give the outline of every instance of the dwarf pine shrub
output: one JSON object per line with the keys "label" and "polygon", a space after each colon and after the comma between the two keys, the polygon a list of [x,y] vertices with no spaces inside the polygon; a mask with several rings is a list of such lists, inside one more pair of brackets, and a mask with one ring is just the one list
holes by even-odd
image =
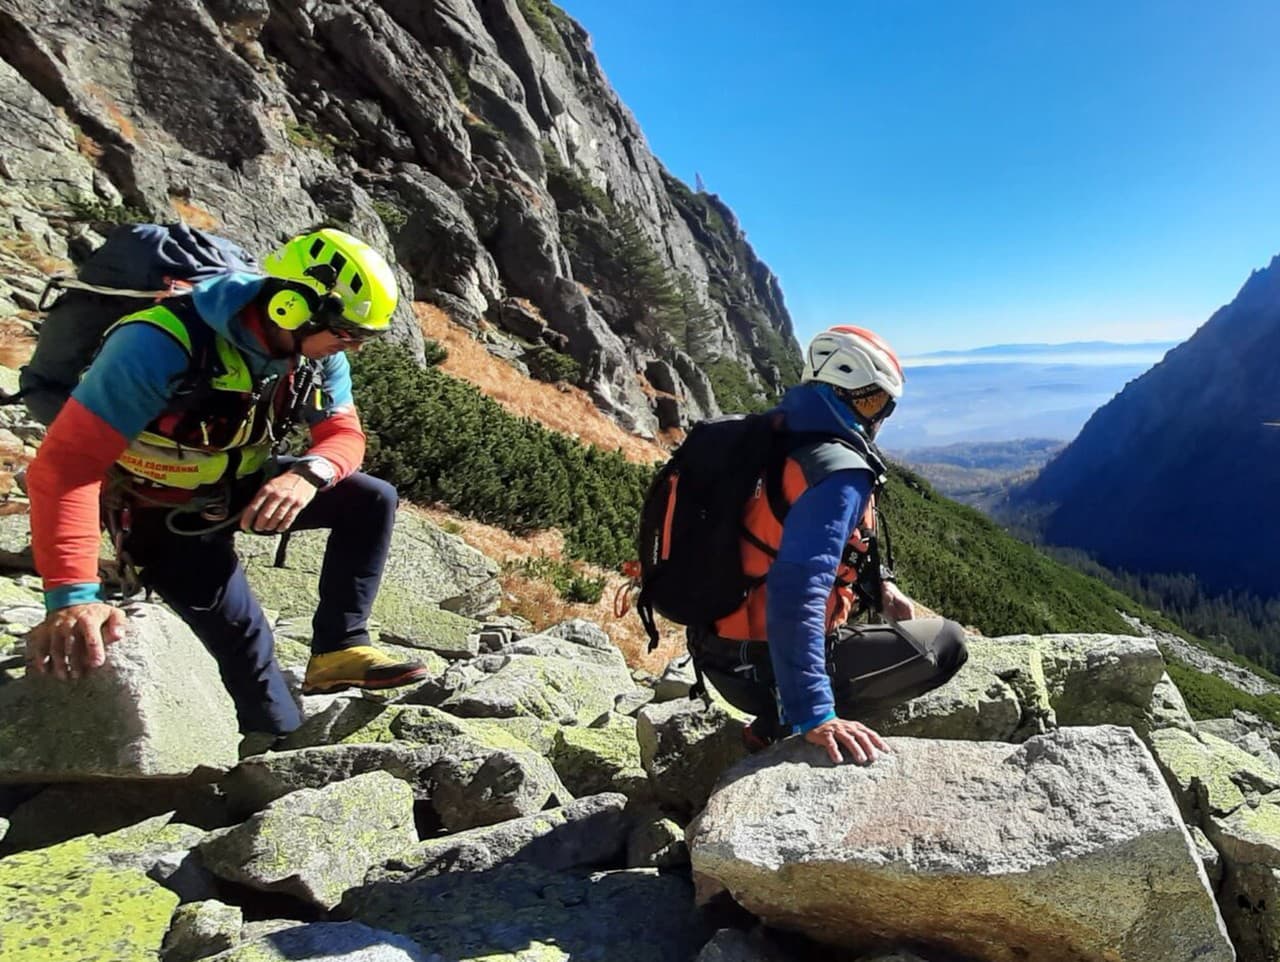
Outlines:
{"label": "dwarf pine shrub", "polygon": [[577,383],[581,375],[581,367],[575,358],[546,346],[539,346],[530,350],[522,358],[532,376],[541,381],[553,383],[558,382]]}
{"label": "dwarf pine shrub", "polygon": [[508,567],[512,570],[531,578],[547,582],[553,585],[563,600],[571,603],[594,604],[601,599],[606,583],[605,578],[582,572],[572,563],[541,556],[510,563]]}
{"label": "dwarf pine shrub", "polygon": [[461,514],[520,533],[551,526],[563,530],[570,555],[611,568],[634,557],[640,506],[653,472],[652,467],[628,463],[619,452],[605,452],[549,430],[532,420],[512,415],[477,389],[434,368],[421,368],[402,347],[374,343],[352,358],[357,400],[368,439],[366,470],[395,484],[403,497],[423,503],[444,502]]}

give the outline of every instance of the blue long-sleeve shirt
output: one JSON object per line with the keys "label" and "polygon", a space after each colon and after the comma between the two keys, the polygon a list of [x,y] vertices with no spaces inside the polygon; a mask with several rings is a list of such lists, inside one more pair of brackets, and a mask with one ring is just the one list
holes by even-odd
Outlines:
{"label": "blue long-sleeve shirt", "polygon": [[[827,605],[845,545],[864,512],[874,481],[872,470],[845,469],[834,472],[805,491],[791,507],[785,519],[779,551],[767,574],[766,630],[785,723],[802,733],[836,717],[831,682],[827,673],[825,651]],[[853,417],[826,385],[810,383],[790,389],[780,405],[788,431],[819,432],[838,437],[859,432]]]}

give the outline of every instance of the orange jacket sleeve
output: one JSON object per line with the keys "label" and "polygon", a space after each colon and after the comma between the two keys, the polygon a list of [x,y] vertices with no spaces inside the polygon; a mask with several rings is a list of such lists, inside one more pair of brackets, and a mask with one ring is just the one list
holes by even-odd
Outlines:
{"label": "orange jacket sleeve", "polygon": [[353,407],[344,407],[326,418],[311,425],[310,430],[312,444],[304,456],[320,457],[333,464],[337,472],[335,480],[340,480],[355,472],[360,466],[364,458],[366,439],[357,414]]}
{"label": "orange jacket sleeve", "polygon": [[97,595],[99,546],[99,500],[102,482],[110,467],[128,446],[126,438],[73,397],[55,419],[28,472],[33,552],[37,568],[44,581],[47,606],[55,608],[94,599]]}

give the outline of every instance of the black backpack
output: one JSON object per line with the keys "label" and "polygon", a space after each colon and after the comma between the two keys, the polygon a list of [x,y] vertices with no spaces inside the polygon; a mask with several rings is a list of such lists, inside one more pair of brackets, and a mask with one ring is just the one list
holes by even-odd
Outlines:
{"label": "black backpack", "polygon": [[24,400],[32,414],[44,424],[51,424],[97,352],[106,329],[118,319],[152,305],[163,296],[182,296],[191,284],[230,271],[257,272],[249,255],[230,241],[181,224],[165,225],[143,224],[117,227],[108,236],[105,243],[84,262],[75,278],[59,274],[49,280],[39,307],[47,313],[42,323],[34,356],[20,371],[20,391],[0,401],[5,404]]}
{"label": "black backpack", "polygon": [[[642,506],[639,536],[640,562],[640,592],[635,605],[648,635],[650,651],[659,644],[654,612],[685,626],[707,626],[737,609],[760,579],[747,576],[741,566],[741,540],[753,538],[742,522],[747,502],[761,484],[774,515],[782,522],[790,507],[782,493],[782,472],[787,455],[803,445],[836,439],[826,435],[788,432],[778,427],[782,417],[774,412],[723,417],[699,422],[653,480]],[[883,472],[883,461],[869,444],[858,451],[880,476]],[[771,553],[770,547],[756,541],[757,546]]]}

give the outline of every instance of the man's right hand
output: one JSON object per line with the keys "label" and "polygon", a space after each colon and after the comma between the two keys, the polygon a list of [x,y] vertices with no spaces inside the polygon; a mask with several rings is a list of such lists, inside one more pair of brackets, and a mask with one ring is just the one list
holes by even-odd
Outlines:
{"label": "man's right hand", "polygon": [[869,764],[877,759],[881,753],[889,753],[891,749],[876,732],[860,722],[836,718],[818,725],[804,734],[805,740],[815,745],[825,748],[832,762],[838,764],[843,760],[840,751],[842,745],[853,761],[858,764]]}
{"label": "man's right hand", "polygon": [[103,603],[95,602],[66,607],[48,613],[44,621],[32,628],[25,637],[27,669],[37,673],[52,673],[57,679],[76,678],[105,664],[105,646],[124,639],[128,617],[122,609]]}

